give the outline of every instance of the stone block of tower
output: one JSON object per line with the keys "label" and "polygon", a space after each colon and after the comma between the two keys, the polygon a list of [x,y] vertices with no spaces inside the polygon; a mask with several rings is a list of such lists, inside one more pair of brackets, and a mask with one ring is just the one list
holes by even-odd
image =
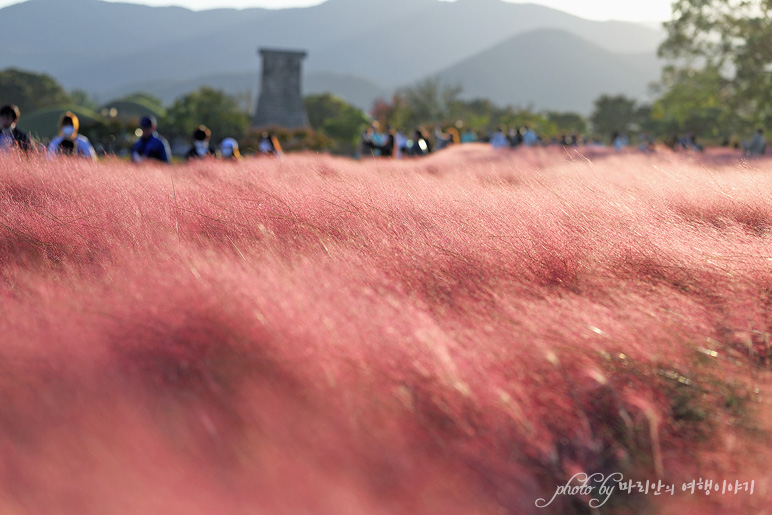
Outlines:
{"label": "stone block of tower", "polygon": [[302,61],[306,56],[306,52],[279,50],[261,48],[258,53],[262,58],[262,74],[257,109],[252,122],[253,127],[265,128],[273,126],[293,129],[307,127],[309,123],[307,114],[304,107],[302,93],[301,67]]}

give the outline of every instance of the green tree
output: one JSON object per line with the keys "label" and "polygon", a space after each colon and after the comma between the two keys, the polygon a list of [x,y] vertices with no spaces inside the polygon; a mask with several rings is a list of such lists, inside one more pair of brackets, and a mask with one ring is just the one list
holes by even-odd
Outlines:
{"label": "green tree", "polygon": [[0,97],[9,103],[16,104],[23,113],[69,103],[71,98],[58,82],[49,75],[28,72],[13,68],[0,71]]}
{"label": "green tree", "polygon": [[401,89],[393,96],[391,104],[381,100],[375,102],[372,114],[378,121],[409,131],[423,125],[430,125],[451,124],[461,117],[462,111],[462,103],[459,98],[462,90],[461,86],[450,86],[442,84],[437,78],[430,78]]}
{"label": "green tree", "polygon": [[310,124],[313,129],[329,138],[334,142],[331,149],[334,153],[351,154],[355,153],[360,135],[370,121],[362,111],[353,106],[336,96],[329,94],[308,95],[304,100],[304,104],[309,117]]}
{"label": "green tree", "polygon": [[558,134],[558,127],[543,115],[529,109],[517,108],[508,106],[508,107],[494,111],[493,120],[496,122],[493,128],[504,125],[508,127],[520,127],[527,126],[543,137],[550,137]]}
{"label": "green tree", "polygon": [[453,121],[459,114],[459,96],[462,90],[461,86],[453,86],[443,85],[437,78],[429,78],[409,87],[403,88],[400,92],[409,110],[409,115],[405,123],[410,128],[425,124],[439,124]]}
{"label": "green tree", "polygon": [[547,120],[555,125],[560,133],[579,134],[585,134],[587,131],[587,121],[580,114],[568,112],[564,113],[558,112],[548,112],[546,115]]}
{"label": "green tree", "polygon": [[623,95],[612,96],[608,95],[603,95],[594,102],[594,110],[591,116],[591,120],[593,131],[597,134],[607,138],[617,131],[634,131],[641,121],[643,121],[635,101]]}
{"label": "green tree", "polygon": [[718,143],[727,139],[739,132],[742,124],[732,106],[732,96],[733,92],[731,81],[721,76],[718,70],[712,67],[706,67],[701,70],[671,67],[665,67],[661,84],[656,87],[662,94],[653,105],[651,111],[652,132],[661,137],[668,137],[685,133],[694,133],[714,143]]}
{"label": "green tree", "polygon": [[245,134],[249,124],[249,116],[240,109],[236,100],[222,91],[203,87],[178,99],[167,111],[167,115],[163,120],[163,129],[170,137],[189,137],[197,126],[202,124],[207,126],[212,131],[213,139],[221,139],[227,137],[240,137]]}
{"label": "green tree", "polygon": [[472,131],[483,132],[492,129],[497,120],[497,114],[501,110],[488,99],[474,99],[460,102],[460,109],[459,118],[463,121],[467,128],[474,130]]}
{"label": "green tree", "polygon": [[376,101],[370,114],[382,124],[386,123],[410,132],[414,127],[439,125],[443,128],[454,127],[464,130],[468,128],[480,132],[489,132],[503,125],[511,127],[529,126],[541,135],[549,137],[558,134],[562,131],[583,132],[587,122],[579,115],[571,113],[551,113],[557,120],[552,120],[549,115],[540,114],[530,109],[510,106],[501,107],[486,99],[465,100],[460,97],[462,90],[460,86],[447,86],[432,77],[395,93],[390,102],[380,99]]}
{"label": "green tree", "polygon": [[733,90],[731,105],[741,117],[750,122],[770,124],[772,120],[772,71],[772,3],[768,0],[675,0],[672,5],[672,20],[666,23],[667,37],[659,49],[660,56],[675,60],[687,60],[687,65],[699,62],[712,70],[720,70],[723,75],[732,80]]}
{"label": "green tree", "polygon": [[98,111],[99,108],[97,104],[85,90],[77,89],[70,92],[69,95],[72,103],[79,106],[84,107],[93,111]]}
{"label": "green tree", "polygon": [[376,99],[371,110],[371,116],[383,126],[390,125],[396,128],[405,130],[408,126],[408,119],[411,115],[409,107],[404,97],[398,92],[392,96],[391,101],[380,98]]}

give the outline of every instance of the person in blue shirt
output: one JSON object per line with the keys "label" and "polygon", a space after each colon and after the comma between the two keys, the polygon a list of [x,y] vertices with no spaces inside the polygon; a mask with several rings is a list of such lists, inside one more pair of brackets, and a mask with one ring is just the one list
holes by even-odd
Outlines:
{"label": "person in blue shirt", "polygon": [[69,155],[81,157],[92,160],[97,160],[96,153],[88,138],[78,133],[79,127],[79,118],[73,113],[68,111],[63,114],[60,120],[59,127],[60,130],[59,135],[52,139],[48,147],[47,154],[50,159],[58,155]]}
{"label": "person in blue shirt", "polygon": [[238,141],[231,137],[227,137],[220,144],[220,155],[223,159],[234,160],[238,160],[242,159],[239,149]]}
{"label": "person in blue shirt", "polygon": [[169,164],[171,163],[171,153],[168,142],[157,134],[157,123],[154,117],[150,116],[144,116],[140,122],[140,127],[142,135],[132,148],[131,160],[136,163],[140,163],[149,160],[155,160]]}

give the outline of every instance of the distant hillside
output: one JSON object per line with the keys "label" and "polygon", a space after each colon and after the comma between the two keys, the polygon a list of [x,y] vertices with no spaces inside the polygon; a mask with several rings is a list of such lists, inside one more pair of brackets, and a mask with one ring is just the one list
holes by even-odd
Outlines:
{"label": "distant hillside", "polygon": [[577,110],[586,114],[591,110],[593,101],[603,93],[622,94],[639,98],[645,95],[648,84],[659,78],[661,64],[653,53],[637,54],[613,53],[565,31],[553,30],[539,30],[513,37],[505,42],[440,72],[438,76],[443,82],[463,85],[465,97],[488,98],[497,103],[530,106],[538,109]]}
{"label": "distant hillside", "polygon": [[[639,52],[653,56],[663,33],[634,23],[589,21],[550,8],[529,4],[514,4],[496,0],[458,0],[452,3],[435,0],[331,0],[314,7],[277,10],[255,9],[221,9],[197,12],[175,7],[153,7],[88,0],[33,0],[0,9],[4,30],[0,32],[0,68],[12,66],[52,74],[69,89],[80,88],[94,92],[123,89],[136,84],[166,82],[171,90],[179,80],[197,81],[203,77],[256,74],[260,64],[256,51],[259,46],[308,50],[304,68],[307,73],[334,73],[336,77],[355,76],[389,90],[449,68],[525,32],[540,29],[562,29],[610,52]],[[351,87],[352,81],[343,81],[338,92],[353,88],[344,98],[360,106],[369,99],[364,87]],[[239,90],[238,79],[227,88]],[[552,59],[539,49],[547,63]],[[567,50],[549,47],[560,52]]]}
{"label": "distant hillside", "polygon": [[[141,5],[103,2],[98,0],[30,0],[0,9],[0,17],[3,21],[3,29],[0,33],[0,67],[15,66],[44,71],[58,75],[98,62],[102,59],[129,55],[140,50],[158,49],[192,35],[220,31],[240,20],[256,21],[272,13],[266,9],[231,10],[216,10],[197,12],[177,7],[151,7]],[[83,77],[84,82],[94,77]]]}
{"label": "distant hillside", "polygon": [[331,71],[348,72],[354,63],[358,74],[388,85],[397,85],[416,80],[466,59],[524,32],[546,28],[566,30],[610,51],[619,52],[637,52],[654,54],[664,35],[660,32],[632,23],[610,21],[606,22],[590,21],[540,5],[507,3],[499,0],[458,0],[454,3],[436,2],[419,16],[404,16],[353,38],[343,39],[334,44],[321,48],[314,57],[314,65]]}
{"label": "distant hillside", "polygon": [[[342,39],[357,40],[364,31],[435,4],[437,0],[331,0],[316,7],[276,10],[254,9],[241,10],[227,9],[194,12],[183,8],[142,6],[89,0],[31,0],[0,10],[4,25],[15,27],[11,33],[0,33],[0,67],[15,66],[54,74],[66,87],[99,90],[130,82],[192,78],[221,73],[247,72],[259,67],[258,46],[297,48],[309,50],[306,70],[328,71],[312,65],[321,48]],[[345,72],[352,73],[358,70],[355,62]],[[381,13],[377,7],[389,5]],[[341,55],[340,60],[347,61],[347,55]]]}

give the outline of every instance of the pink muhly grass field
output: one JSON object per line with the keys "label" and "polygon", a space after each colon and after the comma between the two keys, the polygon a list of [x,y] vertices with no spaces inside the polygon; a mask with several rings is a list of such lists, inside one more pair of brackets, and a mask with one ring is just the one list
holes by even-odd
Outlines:
{"label": "pink muhly grass field", "polygon": [[[770,336],[772,317],[772,160],[745,161],[721,150],[699,156],[659,153],[651,155],[535,148],[501,152],[471,144],[420,160],[359,162],[310,154],[230,163],[212,161],[173,167],[131,166],[122,162],[0,158],[0,452],[0,514],[167,514],[455,514],[590,513],[587,497],[560,496],[546,510],[535,507],[578,472],[623,473],[626,478],[676,484],[675,496],[616,493],[602,509],[602,513],[759,513],[772,509]],[[699,477],[756,482],[754,495],[683,493],[680,484]]]}

